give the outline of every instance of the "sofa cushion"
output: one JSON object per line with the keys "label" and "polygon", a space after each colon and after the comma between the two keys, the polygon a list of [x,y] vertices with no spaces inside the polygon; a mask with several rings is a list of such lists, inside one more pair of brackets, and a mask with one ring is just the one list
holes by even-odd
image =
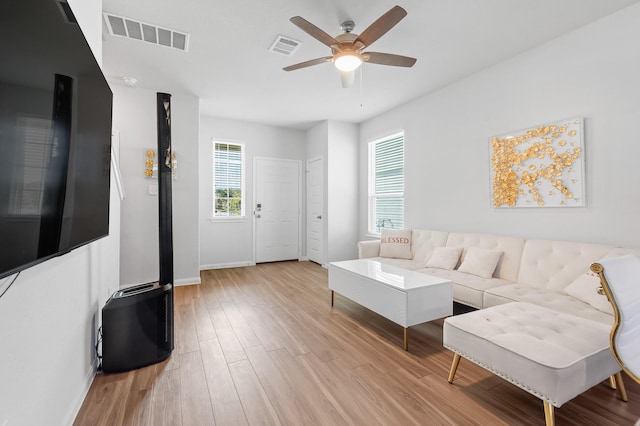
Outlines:
{"label": "sofa cushion", "polygon": [[380,243],[380,256],[389,258],[412,259],[411,246],[411,229],[382,229]]}
{"label": "sofa cushion", "polygon": [[613,247],[604,245],[548,240],[527,240],[525,243],[518,277],[516,281],[520,284],[525,284],[536,287],[557,290],[563,290],[577,278],[589,270],[590,264],[600,259],[612,251]]}
{"label": "sofa cushion", "polygon": [[564,289],[565,293],[583,302],[587,303],[600,311],[613,315],[613,308],[606,295],[598,293],[598,289],[602,286],[598,275],[593,272],[589,271],[580,276]]}
{"label": "sofa cushion", "polygon": [[524,243],[524,238],[500,235],[472,233],[452,232],[448,235],[446,246],[451,247],[464,247],[461,257],[464,260],[468,248],[473,247],[502,251],[503,253],[494,273],[494,277],[504,279],[515,283],[520,265]]}
{"label": "sofa cushion", "polygon": [[503,253],[500,251],[480,248],[478,247],[469,247],[462,263],[458,269],[461,272],[465,272],[485,278],[491,278],[496,268],[498,262]]}
{"label": "sofa cushion", "polygon": [[604,323],[608,325],[612,325],[614,320],[613,316],[593,308],[592,306],[562,292],[543,288],[539,288],[524,284],[517,283],[503,286],[498,286],[487,289],[484,293],[483,304],[484,308],[511,302],[526,302],[574,315],[580,317],[593,320]]}
{"label": "sofa cushion", "polygon": [[426,267],[429,267],[442,269],[446,269],[450,270],[455,268],[458,263],[460,256],[462,252],[462,248],[458,247],[436,247],[433,252],[433,253],[429,259],[426,263]]}
{"label": "sofa cushion", "polygon": [[[599,276],[590,270],[575,279],[572,283],[565,287],[564,292],[586,303],[603,312],[613,315],[613,308],[606,295],[597,292],[601,285]],[[635,254],[633,250],[625,252],[621,249],[617,248],[596,262],[598,263],[609,259],[623,256],[626,254]]]}
{"label": "sofa cushion", "polygon": [[411,246],[412,258],[417,261],[421,262],[423,267],[427,260],[431,257],[435,248],[445,246],[447,242],[448,232],[423,229],[412,229]]}
{"label": "sofa cushion", "polygon": [[455,270],[448,270],[436,268],[423,268],[416,271],[443,278],[453,281],[453,297],[454,301],[479,309],[483,307],[483,295],[485,291],[491,288],[499,286],[504,286],[512,282],[497,278],[488,279]]}

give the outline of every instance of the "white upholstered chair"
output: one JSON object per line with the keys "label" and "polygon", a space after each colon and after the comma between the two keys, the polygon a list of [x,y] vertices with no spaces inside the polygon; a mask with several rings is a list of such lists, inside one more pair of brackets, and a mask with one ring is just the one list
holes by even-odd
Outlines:
{"label": "white upholstered chair", "polygon": [[626,255],[620,257],[605,259],[591,265],[591,270],[599,275],[603,290],[613,306],[615,317],[614,325],[610,335],[610,345],[615,358],[624,371],[637,382],[640,383],[640,258],[632,255]]}

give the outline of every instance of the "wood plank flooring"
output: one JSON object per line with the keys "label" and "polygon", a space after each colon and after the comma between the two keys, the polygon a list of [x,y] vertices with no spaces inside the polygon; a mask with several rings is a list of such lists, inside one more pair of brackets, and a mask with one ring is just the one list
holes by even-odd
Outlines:
{"label": "wood plank flooring", "polygon": [[[543,405],[540,400],[463,359],[453,385],[446,382],[453,354],[442,347],[442,320],[413,327],[409,330],[410,352],[403,351],[403,331],[401,327],[337,294],[334,309],[330,305],[330,292],[327,287],[327,270],[311,262],[283,262],[243,268],[202,271],[202,285],[178,287],[175,292],[175,330],[176,348],[171,357],[164,362],[126,373],[97,376],[75,421],[78,425],[355,425],[544,425]],[[629,402],[622,402],[615,391],[602,383],[556,410],[556,425],[633,425],[640,416],[640,386],[625,376]]]}

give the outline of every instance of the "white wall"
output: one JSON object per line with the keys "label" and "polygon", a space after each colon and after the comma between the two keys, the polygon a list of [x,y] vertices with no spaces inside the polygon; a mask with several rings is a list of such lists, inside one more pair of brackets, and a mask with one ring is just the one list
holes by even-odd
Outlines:
{"label": "white wall", "polygon": [[311,160],[322,157],[323,159],[328,153],[328,147],[327,143],[329,136],[329,121],[322,121],[307,131],[306,140],[306,151],[307,159]]}
{"label": "white wall", "polygon": [[[157,187],[157,179],[144,178],[145,151],[157,149],[156,91],[119,85],[114,85],[114,119],[113,126],[120,134],[120,161],[126,197],[122,204],[122,224],[120,257],[121,265],[120,276],[121,286],[157,281],[159,273],[158,258],[158,196],[149,194],[150,187]],[[174,281],[176,285],[200,283],[198,263],[199,256],[198,213],[198,134],[199,100],[192,95],[172,94],[171,102],[172,114],[172,147],[177,154],[177,179],[172,182],[173,213]]]}
{"label": "white wall", "polygon": [[334,121],[329,121],[326,166],[327,174],[325,178],[326,195],[328,202],[326,209],[327,236],[327,258],[328,262],[335,261],[357,258],[358,225],[358,184],[358,126],[354,124]]}
{"label": "white wall", "polygon": [[95,57],[98,64],[102,66],[102,0],[91,1],[89,2],[82,0],[67,0],[72,9],[74,15],[81,26],[86,39]]}
{"label": "white wall", "polygon": [[[91,244],[23,271],[0,300],[0,424],[9,426],[50,424],[61,425],[72,423],[93,378],[96,365],[94,347],[101,308],[111,290],[118,287],[119,200],[112,176],[112,183],[109,236]],[[77,0],[70,2],[95,54],[101,60],[101,1],[83,2]]]}
{"label": "white wall", "polygon": [[[199,162],[200,188],[199,206],[200,216],[200,269],[249,265],[253,263],[253,221],[252,217],[254,192],[253,183],[253,157],[267,157],[300,160],[303,168],[305,157],[305,135],[303,131],[275,127],[239,121],[208,117],[201,117],[200,130]],[[212,221],[213,190],[212,185],[212,138],[245,143],[245,151],[246,219],[240,220]],[[304,208],[301,218],[304,233]],[[301,253],[304,253],[304,237],[302,239]],[[304,177],[300,184],[305,188]]]}
{"label": "white wall", "polygon": [[323,184],[324,190],[323,233],[323,257],[327,262],[357,258],[358,224],[358,138],[359,127],[357,124],[328,120],[320,123],[308,130],[306,137],[306,152],[308,161],[319,158],[323,158]]}
{"label": "white wall", "polygon": [[[606,243],[640,247],[640,227],[636,224],[640,213],[640,176],[637,172],[637,160],[640,156],[637,125],[640,121],[640,85],[637,80],[640,73],[640,5],[635,5],[551,42],[433,93],[362,124],[360,138],[360,237],[366,235],[366,142],[394,130],[405,129],[405,154],[406,176],[405,209],[406,223],[409,227],[519,235],[528,238],[557,239]],[[489,137],[573,116],[585,116],[585,147],[587,208],[494,209],[490,207]]]}

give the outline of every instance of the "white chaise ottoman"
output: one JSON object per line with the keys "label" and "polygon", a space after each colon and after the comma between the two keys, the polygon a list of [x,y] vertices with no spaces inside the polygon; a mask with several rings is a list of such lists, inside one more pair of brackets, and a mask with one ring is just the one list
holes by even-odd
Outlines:
{"label": "white chaise ottoman", "polygon": [[546,424],[554,425],[554,406],[558,407],[597,384],[615,375],[611,380],[612,387],[616,385],[623,400],[627,399],[619,367],[609,347],[609,335],[611,327],[605,324],[548,309],[524,302],[513,302],[447,318],[444,323],[443,336],[443,345],[455,353],[449,379],[452,383],[461,356],[477,364],[543,400]]}

